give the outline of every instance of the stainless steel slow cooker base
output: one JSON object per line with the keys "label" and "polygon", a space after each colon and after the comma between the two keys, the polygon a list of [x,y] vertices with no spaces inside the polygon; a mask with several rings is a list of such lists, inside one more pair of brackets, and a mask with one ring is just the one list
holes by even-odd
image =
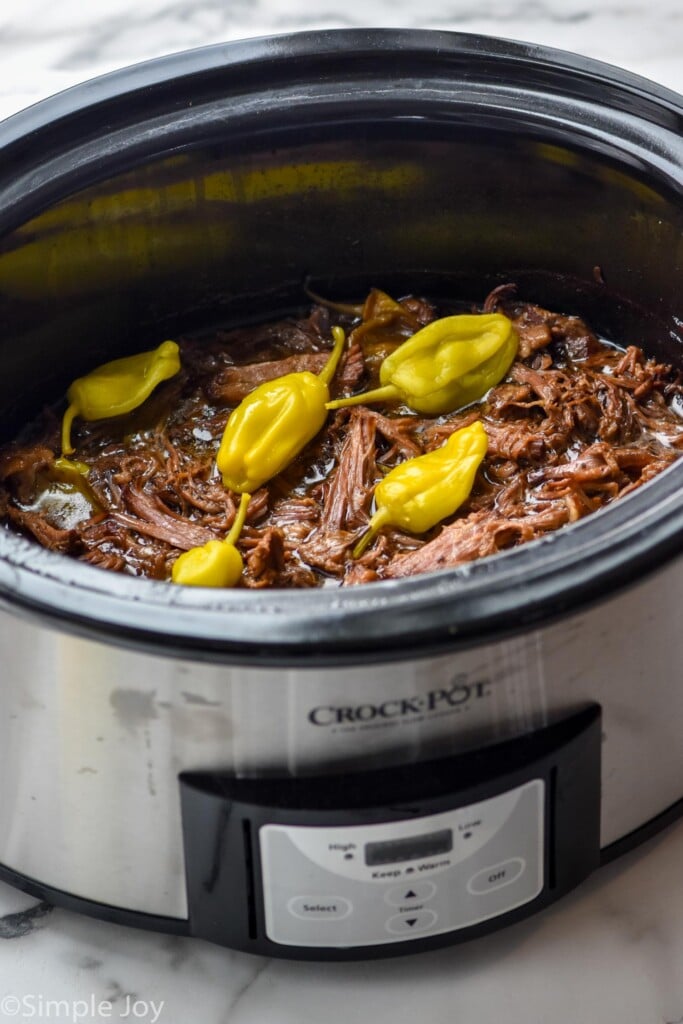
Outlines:
{"label": "stainless steel slow cooker base", "polygon": [[6,667],[0,740],[4,753],[0,805],[0,864],[73,896],[147,914],[187,918],[178,775],[184,771],[227,771],[238,777],[332,773],[418,762],[487,746],[555,722],[593,700],[603,708],[601,847],[608,847],[657,816],[681,798],[683,694],[675,685],[664,686],[664,699],[652,680],[676,681],[674,667],[683,662],[683,633],[671,633],[668,611],[683,601],[682,560],[678,560],[619,595],[553,624],[461,652],[382,664],[321,668],[229,667],[161,657],[87,640],[6,616],[0,618],[1,645],[12,653]]}
{"label": "stainless steel slow cooker base", "polygon": [[[590,61],[524,45],[449,34],[370,31],[313,34],[211,48],[128,69],[45,102],[0,125],[0,307],[5,325],[1,346],[0,404],[3,440],[92,365],[184,331],[238,322],[305,305],[304,280],[334,297],[348,297],[371,285],[480,300],[491,286],[514,278],[525,298],[586,316],[602,335],[681,365],[682,110],[679,98],[649,83]],[[609,851],[683,798],[683,697],[676,682],[683,651],[680,628],[683,465],[678,464],[614,507],[521,549],[454,570],[347,590],[304,593],[201,592],[108,573],[39,549],[28,540],[0,530],[0,644],[4,656],[0,712],[0,875],[102,916],[191,932],[179,782],[181,772],[221,773],[239,779],[336,777],[476,752],[556,726],[588,704],[602,708],[602,798],[599,846]]]}

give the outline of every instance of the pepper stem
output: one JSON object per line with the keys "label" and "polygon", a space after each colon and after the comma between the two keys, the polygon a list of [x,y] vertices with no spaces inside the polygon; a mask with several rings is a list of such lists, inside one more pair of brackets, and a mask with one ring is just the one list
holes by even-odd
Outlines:
{"label": "pepper stem", "polygon": [[308,297],[312,299],[317,304],[329,309],[339,312],[352,315],[360,318],[364,307],[364,303],[359,305],[350,304],[332,301],[325,298],[311,289],[308,285],[304,285],[304,291]]}
{"label": "pepper stem", "polygon": [[368,529],[362,534],[352,551],[352,557],[355,559],[359,558],[365,551],[382,527],[390,521],[390,512],[386,509],[381,509],[372,516]]}
{"label": "pepper stem", "polygon": [[323,369],[318,376],[323,383],[329,386],[333,378],[343,352],[346,338],[345,333],[341,327],[336,326],[332,328],[332,333],[334,341],[334,346],[331,354]]}
{"label": "pepper stem", "polygon": [[383,387],[346,398],[337,399],[327,403],[325,407],[329,410],[378,401],[389,401],[399,399],[402,395],[394,385],[387,385]]}
{"label": "pepper stem", "polygon": [[71,427],[74,419],[78,412],[78,406],[72,403],[68,408],[64,415],[62,423],[62,435],[61,439],[63,456],[72,454],[75,450],[71,442]]}
{"label": "pepper stem", "polygon": [[229,532],[225,539],[225,543],[234,545],[238,539],[245,522],[248,506],[251,499],[251,495],[245,492],[241,496],[240,502],[233,523]]}

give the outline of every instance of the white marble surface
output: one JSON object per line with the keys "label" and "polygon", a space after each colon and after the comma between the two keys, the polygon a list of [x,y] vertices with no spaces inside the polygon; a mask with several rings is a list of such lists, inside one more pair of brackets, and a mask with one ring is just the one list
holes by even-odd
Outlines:
{"label": "white marble surface", "polygon": [[[353,964],[306,964],[262,959],[233,953],[199,941],[147,934],[39,906],[0,885],[0,916],[32,903],[29,912],[0,920],[0,1008],[7,994],[25,1002],[23,1016],[0,1012],[1,1021],[28,1019],[27,1009],[40,1007],[38,1000],[65,1000],[74,1008],[73,1019],[95,1024],[101,1020],[125,1020],[128,1009],[137,1003],[147,1024],[163,1002],[158,1020],[163,1024],[363,1024],[371,1020],[377,1024],[607,1024],[682,1024],[683,1012],[683,890],[680,867],[683,862],[683,822],[603,870],[558,905],[527,921],[467,945],[395,960]],[[114,1008],[109,1018],[97,1013],[79,1017],[82,1003],[109,1001]]]}
{"label": "white marble surface", "polygon": [[25,0],[0,5],[0,117],[6,116],[40,98],[98,74],[139,61],[183,49],[226,40],[305,29],[362,26],[434,28],[483,33],[559,47],[615,63],[683,92],[683,7],[679,0],[228,0],[92,0],[89,4],[79,0]]}
{"label": "white marble surface", "polygon": [[[0,884],[0,1021],[23,1020],[158,1020],[164,1024],[353,1024],[371,1019],[380,1024],[488,1024],[576,1024],[681,1024],[683,1017],[683,826],[681,822],[636,852],[600,872],[560,904],[529,921],[468,945],[399,960],[360,964],[304,965],[246,957],[200,942],[143,933],[57,911]],[[0,9],[0,118],[58,90],[102,72],[146,58],[210,42],[306,28],[363,25],[443,28],[486,33],[558,46],[621,65],[683,92],[683,8],[679,0],[498,0],[346,0],[154,0],[24,0]]]}

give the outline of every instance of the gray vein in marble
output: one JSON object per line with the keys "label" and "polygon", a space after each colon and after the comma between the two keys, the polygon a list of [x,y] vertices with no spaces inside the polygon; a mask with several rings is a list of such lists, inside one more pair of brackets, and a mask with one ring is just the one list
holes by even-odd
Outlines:
{"label": "gray vein in marble", "polygon": [[652,4],[614,0],[480,0],[424,0],[419,4],[403,0],[319,0],[312,6],[309,0],[149,0],[101,0],[86,6],[79,0],[63,0],[59,5],[43,0],[26,0],[20,5],[0,9],[0,119],[45,96],[116,68],[192,47],[249,37],[294,31],[358,27],[428,28],[479,33],[519,39],[535,44],[558,47],[617,64],[683,92],[683,8],[678,0],[658,0]]}
{"label": "gray vein in marble", "polygon": [[235,1012],[239,1005],[249,993],[253,993],[253,989],[261,976],[270,965],[272,961],[266,960],[258,965],[254,974],[231,995],[230,1001],[224,1012],[222,1019],[222,1024],[233,1024]]}
{"label": "gray vein in marble", "polygon": [[78,11],[78,32],[74,32],[69,3],[58,6],[64,17],[57,19],[47,5],[40,20],[23,18],[18,12],[0,24],[0,47],[9,49],[36,44],[48,39],[61,44],[64,54],[52,66],[58,70],[76,70],[96,64],[122,52],[142,55],[142,47],[162,52],[169,47],[150,47],[150,39],[164,36],[178,40],[178,48],[224,39],[303,27],[322,27],[379,24],[452,28],[489,21],[494,33],[497,26],[524,23],[545,23],[559,27],[611,16],[623,22],[631,19],[648,20],[666,18],[667,23],[682,16],[680,5],[674,0],[660,0],[655,12],[636,4],[624,4],[616,0],[589,5],[583,0],[523,0],[512,4],[499,0],[483,0],[475,5],[469,0],[452,0],[447,5],[437,0],[425,0],[419,6],[402,0],[376,0],[370,4],[319,1],[313,11],[307,0],[295,0],[285,5],[269,0],[234,0],[229,4],[216,0],[205,0],[201,5],[188,0],[178,0],[174,3],[120,4],[108,11],[99,4]]}
{"label": "gray vein in marble", "polygon": [[14,939],[22,937],[32,932],[37,927],[41,927],[46,923],[44,919],[54,910],[53,906],[45,902],[41,902],[35,906],[23,911],[6,915],[0,918],[0,939]]}
{"label": "gray vein in marble", "polygon": [[79,969],[86,970],[94,970],[102,966],[103,962],[101,959],[95,958],[87,955],[78,959],[77,965]]}
{"label": "gray vein in marble", "polygon": [[133,1002],[139,998],[138,993],[124,988],[120,983],[112,979],[106,983],[105,998],[114,1006],[121,1001],[125,1001],[129,1000]]}

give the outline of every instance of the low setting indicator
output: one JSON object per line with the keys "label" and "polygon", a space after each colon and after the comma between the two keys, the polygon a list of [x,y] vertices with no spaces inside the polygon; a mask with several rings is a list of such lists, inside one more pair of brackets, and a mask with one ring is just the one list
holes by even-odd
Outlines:
{"label": "low setting indicator", "polygon": [[365,862],[367,866],[375,866],[436,856],[451,852],[453,848],[453,834],[451,829],[421,835],[366,844],[364,849],[365,855]]}

